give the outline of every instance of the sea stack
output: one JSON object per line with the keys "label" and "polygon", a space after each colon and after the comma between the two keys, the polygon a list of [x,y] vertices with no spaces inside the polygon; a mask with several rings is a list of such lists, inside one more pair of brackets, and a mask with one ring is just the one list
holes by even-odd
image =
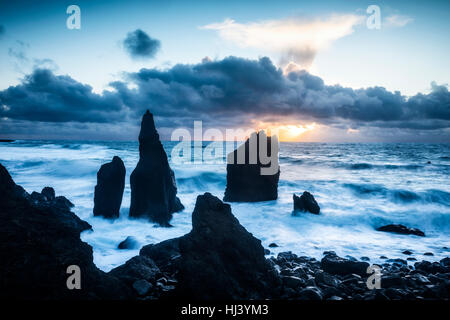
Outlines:
{"label": "sea stack", "polygon": [[172,217],[172,213],[185,209],[177,196],[177,188],[174,173],[171,169],[168,162],[167,155],[160,141],[154,122],[153,116],[148,109],[142,119],[139,137],[139,148],[140,158],[138,163],[130,178],[131,194],[130,217],[144,217],[163,226],[170,226],[169,222]]}
{"label": "sea stack", "polygon": [[319,214],[320,212],[320,208],[313,195],[307,191],[304,191],[302,195],[299,198],[294,192],[293,197],[293,204],[294,212],[298,211],[309,212],[315,214]]}
{"label": "sea stack", "polygon": [[97,184],[95,188],[93,216],[102,216],[106,218],[118,218],[125,185],[125,178],[126,170],[123,162],[120,157],[114,156],[111,162],[103,164],[97,174]]}
{"label": "sea stack", "polygon": [[[225,192],[224,201],[231,202],[253,202],[275,200],[278,194],[277,190],[280,172],[278,161],[278,140],[276,136],[271,137],[267,137],[264,131],[253,133],[247,141],[227,156],[227,184]],[[261,156],[260,149],[265,140],[267,143],[267,152],[261,152],[268,157],[264,160],[270,159],[270,162],[264,161]],[[272,147],[272,139],[274,139]]]}

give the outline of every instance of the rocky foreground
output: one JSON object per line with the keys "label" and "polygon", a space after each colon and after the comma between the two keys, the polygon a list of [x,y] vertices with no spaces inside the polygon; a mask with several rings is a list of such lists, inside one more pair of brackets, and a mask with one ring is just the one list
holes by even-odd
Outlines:
{"label": "rocky foreground", "polygon": [[[64,197],[55,197],[54,189],[46,187],[40,193],[34,192],[30,195],[13,181],[5,167],[0,165],[0,297],[22,299],[126,299],[135,300],[158,299],[185,299],[208,300],[231,299],[362,300],[417,300],[421,299],[448,300],[450,295],[450,257],[437,262],[418,261],[413,267],[399,259],[381,265],[380,289],[369,289],[367,285],[369,263],[339,257],[333,252],[325,252],[322,261],[306,257],[299,257],[289,252],[267,259],[260,240],[247,231],[232,214],[230,206],[209,193],[198,196],[192,218],[193,230],[184,236],[145,246],[140,250],[140,254],[107,273],[98,269],[93,262],[92,248],[80,240],[80,232],[92,228],[70,211],[72,204]],[[81,271],[81,289],[69,290],[66,283],[68,278],[67,269],[70,265],[78,265]]]}

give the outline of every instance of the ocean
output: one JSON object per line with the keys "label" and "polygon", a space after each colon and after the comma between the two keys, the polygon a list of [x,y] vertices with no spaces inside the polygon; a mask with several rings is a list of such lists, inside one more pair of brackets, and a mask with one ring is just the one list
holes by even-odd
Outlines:
{"label": "ocean", "polygon": [[[246,229],[262,241],[264,247],[275,241],[279,248],[270,248],[271,254],[286,251],[321,259],[323,251],[334,250],[339,256],[368,257],[371,262],[381,263],[380,256],[407,259],[402,251],[411,250],[415,259],[433,261],[450,256],[450,144],[369,143],[365,144],[305,143],[281,143],[279,157],[281,172],[277,200],[257,203],[231,203],[232,212]],[[176,142],[163,142],[177,180],[178,195],[185,207],[184,211],[174,214],[171,228],[159,227],[148,221],[128,218],[130,199],[129,177],[138,162],[138,142],[41,141],[20,140],[9,143],[0,143],[0,162],[8,169],[16,183],[22,185],[28,192],[39,191],[46,186],[54,187],[57,195],[64,195],[76,205],[72,211],[92,225],[93,231],[82,232],[81,238],[93,247],[95,264],[106,272],[138,254],[139,249],[119,250],[116,246],[128,236],[133,236],[141,246],[183,235],[191,230],[191,216],[197,195],[208,192],[223,199],[226,183],[225,155],[213,155],[202,164],[177,164],[170,160],[170,153]],[[102,164],[110,161],[114,155],[121,157],[125,164],[127,172],[126,183],[120,218],[112,222],[92,215],[96,173]],[[312,193],[321,207],[320,215],[305,213],[292,215],[292,193],[300,194],[306,190]],[[397,223],[421,229],[427,237],[410,236],[379,232],[374,228],[391,223]],[[424,252],[431,252],[435,256],[424,256]],[[204,147],[210,143],[203,142]]]}

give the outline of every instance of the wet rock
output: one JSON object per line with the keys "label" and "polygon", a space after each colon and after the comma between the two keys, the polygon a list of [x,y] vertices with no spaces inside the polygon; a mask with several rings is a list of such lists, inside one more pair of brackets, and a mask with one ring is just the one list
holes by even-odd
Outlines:
{"label": "wet rock", "polygon": [[321,266],[323,270],[331,274],[343,275],[350,274],[354,273],[362,276],[367,275],[367,267],[370,265],[366,262],[353,261],[336,256],[338,255],[327,254],[321,261]]}
{"label": "wet rock", "polygon": [[294,212],[299,211],[305,212],[309,212],[315,214],[319,214],[320,212],[320,208],[313,196],[313,195],[308,192],[309,191],[304,191],[302,195],[299,197],[295,194],[293,194],[293,200]]}
{"label": "wet rock", "polygon": [[409,250],[406,250],[402,251],[402,254],[408,255],[412,255],[413,253],[413,252]]}
{"label": "wet rock", "polygon": [[42,195],[46,197],[47,201],[54,201],[55,199],[55,190],[51,187],[44,187],[41,192]]}
{"label": "wet rock", "polygon": [[144,217],[163,226],[168,226],[174,212],[182,211],[184,208],[177,196],[177,189],[174,174],[169,165],[166,153],[161,143],[154,124],[153,115],[147,110],[142,120],[141,129],[139,136],[139,148],[140,158],[136,167],[130,176],[131,196],[130,217]]}
{"label": "wet rock", "polygon": [[145,256],[135,256],[129,260],[125,263],[111,270],[109,274],[121,280],[128,285],[132,286],[134,282],[143,279],[151,283],[156,281],[156,280],[161,274],[160,270],[153,260]]}
{"label": "wet rock", "polygon": [[192,216],[192,231],[179,239],[179,247],[181,255],[178,280],[179,284],[177,288],[180,295],[193,298],[206,299],[258,299],[270,297],[280,282],[276,272],[267,261],[264,256],[264,250],[260,241],[247,232],[231,212],[231,207],[208,193],[198,196]]}
{"label": "wet rock", "polygon": [[435,255],[431,252],[426,252],[422,255],[427,256],[433,256]]}
{"label": "wet rock", "polygon": [[[86,243],[80,240],[80,232],[92,228],[88,223],[80,219],[66,207],[57,206],[57,198],[49,202],[46,195],[44,201],[35,203],[23,189],[16,185],[5,168],[0,164],[0,275],[7,275],[0,282],[0,298],[40,300],[45,299],[56,299],[60,300],[75,299],[121,299],[131,297],[131,291],[118,279],[99,270],[93,262],[92,248]],[[82,290],[68,290],[66,284],[68,275],[67,268],[72,265],[76,265],[80,267],[82,278]]]}
{"label": "wet rock", "polygon": [[134,249],[138,247],[138,243],[134,237],[128,236],[126,239],[119,243],[118,248],[119,249]]}
{"label": "wet rock", "polygon": [[322,294],[322,292],[317,287],[309,286],[300,291],[298,296],[300,300],[306,300],[319,301],[323,299]]}
{"label": "wet rock", "polygon": [[379,231],[395,233],[400,234],[411,235],[415,235],[424,237],[425,236],[424,232],[418,229],[414,228],[409,228],[403,225],[397,224],[390,224],[378,228],[375,230]]}
{"label": "wet rock", "polygon": [[144,296],[149,293],[152,288],[152,284],[147,281],[143,279],[139,279],[141,280],[138,280],[133,283],[133,287],[138,295],[140,296]]}
{"label": "wet rock", "polygon": [[[252,134],[248,140],[227,156],[227,183],[224,198],[223,200],[227,202],[251,202],[275,200],[279,196],[277,191],[280,172],[278,162],[278,139],[271,137],[267,137],[263,130]],[[275,159],[276,162],[272,163],[264,164],[260,156],[260,144],[263,145],[265,139],[267,142],[267,154],[270,159]],[[254,150],[251,147],[250,140],[256,142]],[[272,157],[272,152],[276,153],[276,157]],[[246,160],[244,163],[240,163],[240,159]],[[272,143],[275,147],[272,151]],[[269,172],[264,172],[264,170],[269,170]],[[240,154],[244,155],[241,158]],[[268,169],[272,166],[272,169]]]}
{"label": "wet rock", "polygon": [[279,246],[275,243],[273,243],[269,244],[270,249],[271,248],[275,248]]}
{"label": "wet rock", "polygon": [[94,206],[93,210],[94,216],[102,216],[106,218],[118,218],[125,185],[125,178],[126,170],[123,162],[120,157],[114,156],[111,162],[102,165],[97,174],[97,184],[95,188],[94,201]]}
{"label": "wet rock", "polygon": [[360,260],[365,261],[370,261],[370,258],[365,256],[364,256],[360,258]]}
{"label": "wet rock", "polygon": [[283,276],[282,279],[283,284],[287,287],[294,289],[296,289],[305,285],[305,281],[301,278],[293,276]]}
{"label": "wet rock", "polygon": [[385,256],[380,256],[380,259],[389,259]]}
{"label": "wet rock", "polygon": [[266,249],[264,249],[264,253],[265,255],[269,255],[271,253],[270,250]]}

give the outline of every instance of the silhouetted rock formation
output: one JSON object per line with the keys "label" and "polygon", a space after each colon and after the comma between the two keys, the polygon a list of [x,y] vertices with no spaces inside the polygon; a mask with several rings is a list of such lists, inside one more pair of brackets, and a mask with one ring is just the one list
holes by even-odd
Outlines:
{"label": "silhouetted rock formation", "polygon": [[106,218],[119,218],[120,210],[125,184],[125,178],[126,170],[123,162],[120,157],[114,156],[111,162],[102,165],[97,174],[97,184],[95,188],[94,203],[94,208],[93,210],[94,216],[102,216]]}
{"label": "silhouetted rock formation", "polygon": [[[257,133],[253,133],[247,141],[227,156],[227,184],[225,192],[224,201],[231,202],[252,202],[273,200],[277,199],[278,194],[277,190],[280,172],[278,162],[278,141],[274,142],[276,146],[276,155],[272,156],[271,139],[278,139],[275,137],[267,137],[267,156],[271,159],[276,159],[276,163],[271,163],[276,166],[272,174],[265,174],[260,170],[268,169],[271,164],[263,162],[260,156],[260,138],[266,139],[266,135],[263,130]],[[245,162],[239,160],[239,154],[245,155]],[[256,142],[253,147],[250,141]]]}
{"label": "silhouetted rock formation", "polygon": [[314,214],[319,214],[320,212],[320,208],[313,196],[313,195],[306,191],[304,191],[304,193],[299,197],[295,195],[297,194],[293,194],[293,202],[294,212],[297,211],[303,211],[303,212],[307,211]]}
{"label": "silhouetted rock formation", "polygon": [[[88,223],[78,218],[68,207],[64,197],[57,197],[52,200],[53,189],[45,188],[41,194],[35,192],[34,199],[21,187],[16,185],[6,169],[0,164],[0,272],[1,276],[0,287],[0,297],[27,299],[117,299],[130,297],[130,290],[115,278],[106,274],[98,269],[93,262],[92,248],[80,240],[80,231],[92,229]],[[80,267],[81,273],[81,290],[69,290],[65,284],[69,275],[66,268],[71,265],[76,265]]]}
{"label": "silhouetted rock formation", "polygon": [[375,230],[379,231],[395,233],[400,234],[411,235],[415,235],[424,237],[426,234],[422,231],[416,228],[409,228],[403,225],[397,224],[389,224],[391,225],[386,225],[378,228]]}
{"label": "silhouetted rock formation", "polygon": [[169,165],[166,153],[161,143],[154,124],[153,115],[147,110],[142,120],[141,129],[139,136],[139,144],[140,158],[138,163],[130,178],[131,190],[131,194],[130,217],[145,217],[164,226],[169,226],[169,222],[172,217],[172,213],[180,211],[184,208],[180,201],[176,196],[177,190],[174,174]]}
{"label": "silhouetted rock formation", "polygon": [[198,196],[195,208],[192,215],[192,231],[180,238],[168,240],[156,245],[144,246],[139,254],[152,258],[162,270],[179,270],[176,276],[178,283],[175,296],[206,300],[211,299],[259,299],[268,298],[274,295],[280,283],[276,272],[264,257],[264,250],[260,241],[247,231],[232,214],[230,206],[207,192],[203,195]]}

